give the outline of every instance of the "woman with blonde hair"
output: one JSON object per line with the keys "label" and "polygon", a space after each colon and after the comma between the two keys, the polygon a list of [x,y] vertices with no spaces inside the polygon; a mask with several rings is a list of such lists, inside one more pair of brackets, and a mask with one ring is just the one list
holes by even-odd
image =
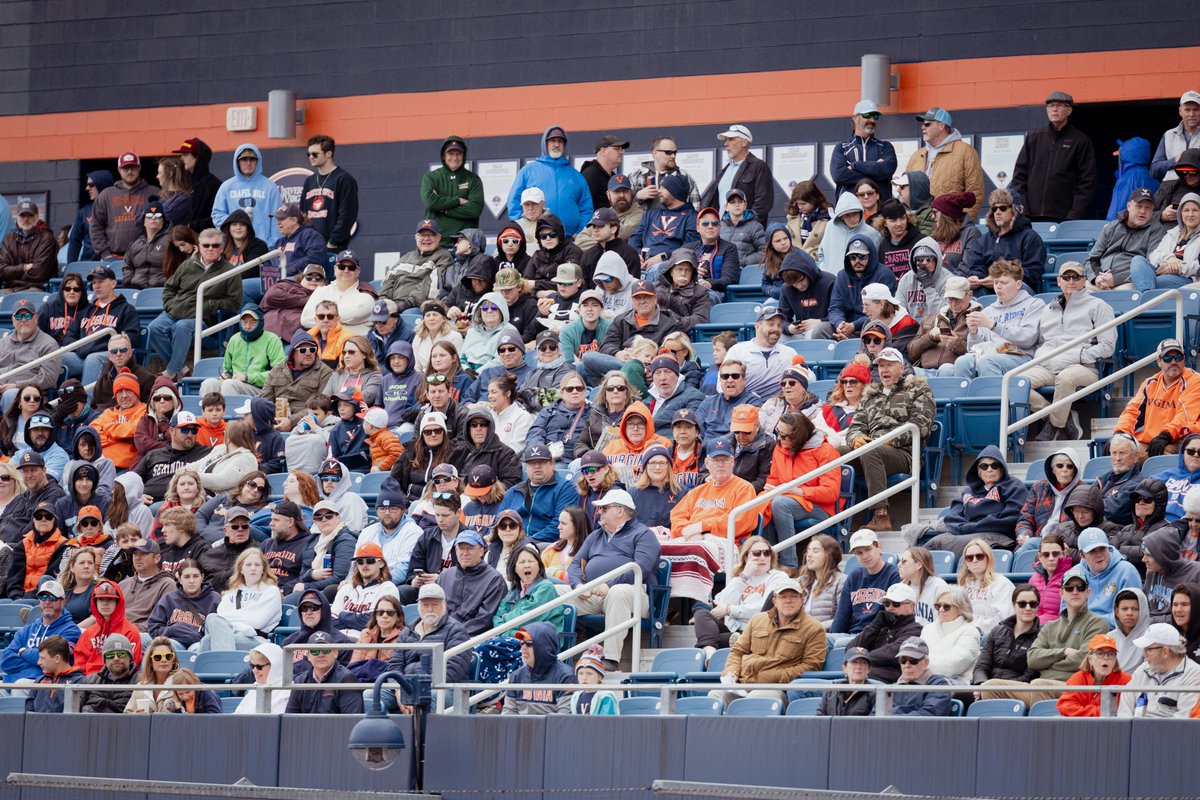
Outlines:
{"label": "woman with blonde hair", "polygon": [[414,334],[412,342],[417,371],[428,374],[430,367],[430,357],[433,345],[439,342],[444,341],[452,345],[456,355],[455,360],[458,361],[457,354],[462,350],[463,336],[449,317],[449,312],[445,304],[437,300],[428,300],[420,306],[421,316],[414,327]]}
{"label": "woman with blonde hair", "polygon": [[788,580],[788,575],[779,569],[777,555],[767,540],[760,536],[750,536],[741,544],[738,561],[724,589],[715,596],[715,604],[711,610],[698,609],[695,613],[696,646],[706,652],[706,662],[717,649],[730,646],[731,635],[742,631],[753,615],[761,611],[767,597],[773,594],[779,584]]}
{"label": "woman with blonde hair", "polygon": [[674,331],[663,338],[659,353],[668,352],[679,362],[681,380],[699,390],[704,377],[704,369],[701,364],[688,334],[682,331]]}
{"label": "woman with blonde hair", "polygon": [[159,508],[150,537],[157,540],[160,536],[163,512],[173,508],[183,508],[195,514],[210,497],[203,487],[199,473],[190,466],[177,471],[172,477],[162,504]]}
{"label": "woman with blonde hair", "polygon": [[982,538],[974,538],[965,546],[958,568],[958,587],[964,590],[972,606],[976,625],[985,636],[1001,621],[1011,614],[1011,597],[1014,587],[1009,579],[996,571],[996,563],[992,547]]}
{"label": "woman with blonde hair", "polygon": [[282,601],[277,579],[261,550],[253,547],[240,552],[235,561],[228,585],[215,612],[208,615],[205,621],[206,634],[200,642],[198,650],[202,652],[210,650],[249,650],[266,641],[269,635],[279,623],[281,617]]}
{"label": "woman with blonde hair", "polygon": [[819,534],[808,540],[803,561],[796,579],[809,592],[805,602],[805,611],[820,622],[825,630],[829,630],[835,617],[846,575],[839,569],[842,559],[841,547],[837,540],[826,534]]}
{"label": "woman with blonde hair", "polygon": [[915,615],[917,622],[923,626],[933,623],[936,618],[934,607],[937,597],[949,587],[946,581],[937,576],[931,553],[927,548],[916,546],[910,548],[900,555],[897,566],[901,581],[914,589],[918,597]]}
{"label": "woman with blonde hair", "polygon": [[647,373],[651,364],[659,349],[658,345],[653,340],[640,335],[635,335],[626,348],[631,355],[620,370],[643,397],[649,392],[649,377]]}
{"label": "woman with blonde hair", "polygon": [[[175,688],[162,694],[151,710],[157,712],[195,714],[220,714],[224,711],[221,702],[215,692],[205,689],[191,689]],[[195,673],[185,668],[179,668],[167,679],[166,683],[176,687],[203,687],[203,683]]]}
{"label": "woman with blonde hair", "polygon": [[[165,684],[168,678],[179,669],[178,657],[171,640],[163,635],[152,639],[144,654],[138,684],[143,685]],[[146,690],[138,689],[131,693],[125,708],[125,713],[149,713],[155,710],[154,706],[166,692],[166,690]]]}
{"label": "woman with blonde hair", "polygon": [[82,631],[93,623],[90,605],[93,590],[98,577],[99,552],[93,548],[81,547],[71,552],[59,579],[63,587],[66,598],[65,612],[69,614]]}
{"label": "woman with blonde hair", "polygon": [[591,411],[587,419],[586,429],[576,447],[576,452],[581,453],[591,449],[602,450],[611,440],[619,435],[619,425],[626,410],[632,403],[640,400],[644,393],[631,383],[627,376],[621,370],[613,370],[606,373],[598,385]]}
{"label": "woman with blonde hair", "polygon": [[20,472],[11,461],[0,462],[0,515],[2,515],[9,505],[19,496],[24,494],[26,490],[25,482]]}
{"label": "woman with blonde hair", "polygon": [[238,487],[245,476],[258,470],[258,463],[252,423],[239,419],[229,423],[226,429],[223,443],[216,446],[203,458],[195,464],[200,476],[201,484],[207,492],[217,493],[228,492]]}
{"label": "woman with blonde hair", "polygon": [[364,335],[353,335],[344,340],[338,362],[338,368],[330,375],[323,393],[332,396],[348,387],[365,402],[368,407],[379,405],[382,374],[372,346]]}

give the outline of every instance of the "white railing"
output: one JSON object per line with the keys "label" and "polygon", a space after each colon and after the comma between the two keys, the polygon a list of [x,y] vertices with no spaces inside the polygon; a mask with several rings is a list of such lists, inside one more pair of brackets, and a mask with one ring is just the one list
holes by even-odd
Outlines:
{"label": "white railing", "polygon": [[736,532],[737,517],[750,510],[755,509],[798,486],[802,485],[832,469],[837,469],[839,473],[839,492],[841,467],[866,453],[889,444],[892,439],[907,432],[911,437],[912,468],[908,477],[874,496],[866,498],[833,516],[817,523],[772,546],[773,550],[778,552],[835,524],[893,495],[912,487],[911,504],[911,521],[917,521],[919,515],[921,451],[921,432],[915,423],[908,422],[874,439],[866,445],[843,455],[734,508],[729,514],[727,526],[726,575],[731,574],[737,563]]}
{"label": "white railing", "polygon": [[1084,397],[1101,388],[1117,381],[1156,361],[1158,354],[1151,354],[1092,383],[1057,401],[1010,424],[1009,419],[1009,381],[1029,368],[1045,363],[1057,356],[1093,340],[1097,334],[1113,329],[1170,300],[1175,300],[1175,338],[1183,342],[1185,335],[1185,314],[1183,294],[1178,290],[1171,289],[1147,301],[1126,313],[1097,327],[1046,353],[1037,355],[1029,361],[1005,373],[1001,381],[1000,418],[997,444],[1008,459],[1008,436],[1048,416],[1062,406]]}
{"label": "white railing", "polygon": [[239,323],[240,318],[236,312],[232,317],[208,327],[204,327],[203,308],[204,293],[207,287],[221,282],[275,258],[280,257],[280,277],[286,276],[286,255],[281,249],[275,249],[257,258],[239,265],[201,282],[196,291],[195,329],[193,365],[201,359],[201,343],[203,338]]}
{"label": "white railing", "polygon": [[84,345],[89,344],[101,338],[106,338],[119,333],[116,329],[110,326],[102,329],[67,345],[62,346],[53,351],[0,374],[0,384],[6,383],[10,378],[25,372],[32,368],[59,357],[64,353],[72,351]]}

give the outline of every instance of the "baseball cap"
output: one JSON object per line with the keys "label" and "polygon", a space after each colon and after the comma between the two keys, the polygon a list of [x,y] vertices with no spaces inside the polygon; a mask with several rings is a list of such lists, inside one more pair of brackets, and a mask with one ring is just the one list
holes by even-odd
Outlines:
{"label": "baseball cap", "polygon": [[931,107],[928,111],[921,115],[916,116],[917,121],[933,121],[940,122],[948,126],[952,126],[952,117],[949,112],[942,108],[938,107]]}
{"label": "baseball cap", "polygon": [[380,407],[372,407],[367,410],[364,415],[364,422],[368,423],[377,428],[387,428],[389,419],[387,411]]}
{"label": "baseball cap", "polygon": [[191,411],[178,411],[172,417],[170,423],[171,427],[176,428],[193,425],[199,425],[196,416]]}
{"label": "baseball cap", "polygon": [[31,214],[36,216],[38,212],[38,205],[28,198],[27,198],[20,201],[17,206],[17,211],[18,215]]}
{"label": "baseball cap", "polygon": [[508,346],[515,346],[524,351],[525,347],[524,341],[519,333],[514,330],[507,330],[497,339],[497,348]]}
{"label": "baseball cap", "polygon": [[132,645],[127,637],[122,634],[116,633],[112,633],[106,637],[102,646],[102,654],[106,654],[118,652],[124,652],[132,655],[133,649]]}
{"label": "baseball cap", "polygon": [[652,282],[645,280],[640,280],[634,283],[631,296],[646,295],[656,296],[656,291]]}
{"label": "baseball cap", "polygon": [[861,296],[863,300],[883,301],[884,300],[894,302],[894,299],[890,290],[886,285],[879,283],[871,283],[864,287],[861,292]]}
{"label": "baseball cap", "polygon": [[387,320],[397,313],[397,307],[394,301],[388,298],[381,298],[375,302],[372,308],[372,312],[370,318],[372,322],[382,322]]}
{"label": "baseball cap", "polygon": [[326,276],[324,268],[319,264],[312,263],[306,266],[302,273],[302,277],[316,276],[324,280]]}
{"label": "baseball cap", "polygon": [[673,356],[667,355],[661,355],[653,359],[650,366],[650,374],[652,375],[660,369],[666,369],[676,374],[680,374],[680,365]]}
{"label": "baseball cap", "polygon": [[432,233],[440,235],[440,228],[434,220],[430,219],[422,219],[419,223],[414,233],[419,233],[427,230],[432,232]]}
{"label": "baseball cap", "polygon": [[756,308],[755,322],[760,322],[768,320],[777,317],[781,317],[786,320],[787,316],[777,304],[773,303],[766,303]]}
{"label": "baseball cap", "polygon": [[853,113],[855,115],[860,115],[870,113],[879,113],[879,109],[875,102],[868,99],[862,99],[854,106]]}
{"label": "baseball cap", "polygon": [[597,507],[605,507],[611,505],[617,505],[632,509],[636,508],[634,501],[628,492],[623,489],[609,489],[600,500],[595,501],[593,505]]}
{"label": "baseball cap", "polygon": [[346,249],[339,252],[337,255],[335,263],[349,262],[358,268],[360,265],[360,261],[356,253],[351,249]]}
{"label": "baseball cap", "polygon": [[725,131],[717,135],[717,139],[724,140],[731,138],[741,138],[745,139],[749,142],[753,141],[752,134],[746,126],[741,124],[733,124]]}
{"label": "baseball cap", "polygon": [[13,313],[24,310],[32,312],[36,315],[37,309],[31,300],[24,298],[15,303],[13,307]]}
{"label": "baseball cap", "polygon": [[496,274],[494,281],[494,287],[497,289],[520,287],[523,279],[520,272],[514,268],[509,267],[499,270]]}
{"label": "baseball cap", "polygon": [[746,201],[747,197],[744,191],[738,188],[733,188],[728,191],[725,199],[727,201],[735,197],[739,198],[744,201]]}
{"label": "baseball cap", "polygon": [[456,467],[454,465],[447,462],[442,464],[435,468],[431,474],[434,477],[442,477],[459,478],[459,474]]}
{"label": "baseball cap", "polygon": [[37,587],[37,594],[46,593],[52,594],[59,599],[65,599],[65,589],[59,581],[51,579],[41,582]]}
{"label": "baseball cap", "polygon": [[418,593],[418,600],[434,599],[445,601],[445,593],[441,586],[435,583],[430,583],[422,586]]}
{"label": "baseball cap", "polygon": [[146,554],[159,554],[161,551],[158,543],[152,539],[141,539],[132,548],[134,551]]}
{"label": "baseball cap", "polygon": [[120,599],[122,595],[115,582],[104,580],[96,584],[93,594],[93,599]]}
{"label": "baseball cap", "polygon": [[708,443],[706,455],[710,458],[727,457],[734,458],[733,446],[726,438],[720,438]]}
{"label": "baseball cap", "polygon": [[443,152],[455,150],[466,153],[465,146],[459,140],[451,140],[444,148]]}
{"label": "baseball cap", "polygon": [[462,545],[464,544],[485,547],[486,545],[481,535],[475,530],[467,529],[460,532],[454,539],[454,546]]}
{"label": "baseball cap", "polygon": [[897,582],[889,586],[883,598],[898,603],[907,602],[916,602],[918,598],[916,591],[912,586],[901,582]]}
{"label": "baseball cap", "polygon": [[545,201],[545,197],[544,192],[539,188],[535,187],[531,187],[524,190],[523,191],[520,199],[522,203],[530,202],[541,203]]}
{"label": "baseball cap", "polygon": [[574,283],[583,279],[582,269],[579,265],[569,262],[564,262],[558,266],[553,282],[557,284],[562,284],[569,285]]}
{"label": "baseball cap", "polygon": [[1085,587],[1089,586],[1088,580],[1081,566],[1077,564],[1067,571],[1064,575],[1062,585],[1064,588],[1071,580],[1077,580],[1083,583]]}
{"label": "baseball cap", "polygon": [[860,238],[856,238],[846,249],[846,254],[869,254],[870,252],[869,248],[864,240]]}
{"label": "baseball cap", "polygon": [[247,398],[238,408],[234,410],[234,414],[243,415],[251,413],[251,398]]}
{"label": "baseball cap", "polygon": [[282,204],[272,215],[277,220],[289,218],[301,219],[303,216],[303,211],[298,203]]}
{"label": "baseball cap", "polygon": [[1071,95],[1062,91],[1053,91],[1046,97],[1045,104],[1048,105],[1051,103],[1058,102],[1064,103],[1073,107],[1074,101]]}
{"label": "baseball cap", "polygon": [[1143,202],[1153,202],[1154,196],[1152,192],[1146,188],[1140,187],[1133,190],[1128,201],[1134,203]]}
{"label": "baseball cap", "polygon": [[759,420],[759,412],[757,407],[747,404],[741,404],[733,408],[732,412],[730,428],[730,432],[740,432],[749,433],[753,431]]}
{"label": "baseball cap", "polygon": [[498,477],[495,469],[487,464],[476,464],[468,473],[465,494],[472,497],[481,497],[487,494],[496,482]]}
{"label": "baseball cap", "polygon": [[1134,646],[1144,649],[1153,646],[1179,646],[1185,644],[1185,639],[1173,625],[1168,623],[1155,623],[1148,626],[1142,635],[1133,641]]}
{"label": "baseball cap", "polygon": [[627,176],[619,174],[615,174],[611,176],[607,185],[607,191],[624,190],[632,191],[631,185]]}
{"label": "baseball cap", "polygon": [[1067,261],[1060,266],[1059,271],[1060,276],[1068,273],[1072,273],[1080,275],[1086,275],[1083,266],[1077,261]]}
{"label": "baseball cap", "polygon": [[103,516],[97,506],[93,505],[86,505],[80,509],[76,517],[77,523],[85,519],[94,519],[103,521]]}
{"label": "baseball cap", "polygon": [[844,654],[843,663],[847,664],[855,660],[865,660],[871,665],[872,659],[868,650],[862,647],[851,647],[846,649]]}
{"label": "baseball cap", "polygon": [[49,415],[44,413],[36,413],[28,420],[27,427],[31,429],[38,428],[54,429],[54,425]]}
{"label": "baseball cap", "polygon": [[140,159],[137,154],[131,151],[127,151],[118,157],[118,168],[130,166],[136,166],[140,167]]}
{"label": "baseball cap", "polygon": [[89,275],[89,280],[110,279],[116,280],[115,272],[109,267],[102,265],[97,265],[91,272]]}
{"label": "baseball cap", "polygon": [[1180,105],[1188,103],[1195,103],[1200,104],[1200,92],[1193,90],[1189,90],[1182,95],[1180,99]]}
{"label": "baseball cap", "polygon": [[876,361],[886,360],[903,364],[904,362],[904,358],[896,348],[890,347],[885,347],[876,357]]}
{"label": "baseball cap", "polygon": [[873,531],[866,529],[860,529],[851,536],[849,543],[849,548],[851,552],[860,547],[867,547],[879,544],[877,536]]}
{"label": "baseball cap", "polygon": [[794,579],[788,579],[779,581],[776,585],[773,594],[778,595],[785,591],[793,591],[801,595],[807,594],[806,590]]}
{"label": "baseball cap", "polygon": [[1170,352],[1175,351],[1182,354],[1187,353],[1179,340],[1174,338],[1169,338],[1161,341],[1157,349],[1157,355],[1160,357]]}
{"label": "baseball cap", "polygon": [[[226,509],[225,514],[225,520],[226,522],[241,518],[250,519],[251,515],[244,507],[238,506],[233,506]],[[275,505],[273,512],[286,516],[292,516],[279,507],[286,505],[295,508],[299,514],[299,509],[290,501],[283,501]]]}
{"label": "baseball cap", "polygon": [[382,559],[384,557],[382,549],[378,543],[372,542],[368,542],[358,545],[354,554],[354,558],[371,557]]}
{"label": "baseball cap", "polygon": [[680,408],[674,415],[671,421],[672,428],[675,424],[682,423],[687,423],[699,428],[699,422],[696,414],[692,409],[684,408]]}
{"label": "baseball cap", "polygon": [[897,657],[908,657],[920,659],[928,657],[929,653],[928,645],[919,637],[913,636],[905,640],[897,652]]}
{"label": "baseball cap", "polygon": [[38,467],[45,467],[45,461],[41,454],[27,449],[20,457],[17,462],[18,469],[29,466]]}
{"label": "baseball cap", "polygon": [[595,148],[595,153],[606,147],[616,146],[627,150],[630,146],[630,141],[623,141],[617,136],[610,134],[606,134],[596,141]]}
{"label": "baseball cap", "polygon": [[197,138],[188,138],[180,146],[180,147],[172,151],[173,154],[191,154],[199,151],[200,140]]}
{"label": "baseball cap", "polygon": [[903,173],[892,180],[893,185],[899,188],[909,185],[910,181],[907,173]]}
{"label": "baseball cap", "polygon": [[335,502],[329,499],[325,499],[317,503],[313,508],[314,515],[324,511],[328,511],[340,515],[340,510]]}
{"label": "baseball cap", "polygon": [[[619,224],[619,216],[611,208],[605,207],[595,211],[588,223],[589,226],[613,224]],[[623,188],[629,188],[627,182]]]}
{"label": "baseball cap", "polygon": [[545,444],[535,443],[526,446],[522,454],[522,462],[525,463],[533,461],[552,461],[553,457],[549,449]]}
{"label": "baseball cap", "polygon": [[546,131],[544,139],[547,140],[554,138],[560,138],[566,141],[567,137],[563,128],[559,126],[553,126]]}
{"label": "baseball cap", "polygon": [[593,449],[584,454],[580,461],[580,467],[597,466],[608,466],[610,463],[607,457],[599,450]]}
{"label": "baseball cap", "polygon": [[330,644],[334,643],[331,635],[324,631],[317,631],[310,635],[307,641],[308,645],[325,644]]}
{"label": "baseball cap", "polygon": [[579,302],[581,305],[588,300],[592,300],[602,305],[603,305],[603,297],[599,291],[594,289],[589,289],[582,292],[579,296],[580,297]]}
{"label": "baseball cap", "polygon": [[1101,529],[1094,527],[1085,528],[1079,535],[1078,540],[1078,550],[1082,553],[1086,553],[1098,548],[1107,547],[1109,543],[1107,536]]}
{"label": "baseball cap", "polygon": [[1088,651],[1109,650],[1116,651],[1119,649],[1114,638],[1106,634],[1095,634],[1088,643]]}
{"label": "baseball cap", "polygon": [[969,281],[967,278],[959,276],[951,276],[946,282],[943,293],[946,298],[964,299],[971,290]]}
{"label": "baseball cap", "polygon": [[[302,511],[296,503],[287,500],[283,500],[275,504],[272,508],[272,513],[291,518],[295,521],[297,528],[303,531],[307,530],[304,520]],[[227,522],[237,518],[237,511],[243,512],[239,515],[249,518],[249,514],[243,509],[239,507],[235,507],[227,512],[226,519]]]}

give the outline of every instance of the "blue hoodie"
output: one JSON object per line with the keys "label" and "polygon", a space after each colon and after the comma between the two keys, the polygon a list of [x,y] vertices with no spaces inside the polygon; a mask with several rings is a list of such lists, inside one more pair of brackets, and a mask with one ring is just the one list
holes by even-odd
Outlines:
{"label": "blue hoodie", "polygon": [[579,496],[576,486],[563,477],[555,476],[553,481],[535,487],[527,479],[508,489],[505,496],[505,507],[515,508],[521,516],[528,536],[535,541],[552,543],[559,539],[558,517],[565,508],[578,504]]}
{"label": "blue hoodie", "polygon": [[[550,622],[538,622],[527,623],[523,628],[531,636],[533,648],[533,667],[524,664],[510,674],[509,681],[515,684],[574,684],[578,681],[574,672],[569,666],[558,659],[558,632]],[[506,693],[503,714],[530,714],[534,715],[564,713],[569,709],[571,691],[534,690],[514,690]]]}
{"label": "blue hoodie", "polygon": [[[94,204],[91,200],[80,206],[68,235],[68,244],[67,259],[68,263],[95,259],[96,255],[91,243],[90,227]],[[88,173],[87,177],[95,184],[98,193],[111,186],[115,181],[114,176],[107,170],[99,170]],[[0,226],[7,222],[11,230],[12,216],[6,213],[6,218]],[[0,235],[6,235],[7,231],[0,227]],[[0,210],[7,212],[7,207]]]}
{"label": "blue hoodie", "polygon": [[1097,574],[1092,572],[1085,559],[1081,555],[1080,564],[1076,568],[1082,571],[1088,582],[1090,592],[1088,606],[1090,611],[1104,618],[1110,626],[1114,626],[1113,609],[1116,594],[1125,589],[1141,589],[1142,581],[1136,568],[1113,545],[1108,545],[1109,563],[1103,571]]}
{"label": "blue hoodie", "polygon": [[[254,231],[266,241],[275,241],[281,235],[273,215],[282,203],[279,188],[262,173],[262,156],[258,147],[251,143],[242,143],[234,150],[232,158],[233,166],[233,177],[223,182],[217,192],[212,211],[212,222],[215,227],[220,228],[227,218],[235,209],[240,208],[250,215]],[[249,178],[243,177],[238,167],[237,156],[245,150],[251,150],[259,159],[253,175]]]}
{"label": "blue hoodie", "polygon": [[853,322],[856,336],[868,319],[863,312],[861,293],[865,286],[872,283],[882,283],[894,292],[897,282],[893,271],[879,263],[874,239],[862,234],[854,234],[846,242],[847,251],[856,242],[863,242],[868,250],[868,265],[860,277],[849,268],[848,256],[845,260],[842,271],[835,277],[830,303],[828,321],[836,328],[841,322]]}
{"label": "blue hoodie", "polygon": [[4,673],[4,682],[12,684],[23,677],[35,681],[42,677],[42,671],[38,664],[38,644],[50,636],[63,636],[74,647],[82,633],[68,612],[64,610],[57,620],[48,625],[43,625],[38,609],[32,609],[29,623],[17,630],[0,658],[0,668]]}
{"label": "blue hoodie", "polygon": [[1157,477],[1166,483],[1169,498],[1166,513],[1166,519],[1172,522],[1181,519],[1185,516],[1183,505],[1184,498],[1193,486],[1200,483],[1200,470],[1188,471],[1184,464],[1184,451],[1189,442],[1200,440],[1200,434],[1193,434],[1184,438],[1180,444],[1176,467],[1148,477]]}
{"label": "blue hoodie", "polygon": [[802,292],[790,285],[783,285],[780,291],[780,308],[786,316],[789,323],[813,319],[825,320],[828,316],[835,279],[833,274],[821,270],[809,253],[801,248],[795,248],[785,257],[781,266],[781,273],[785,270],[796,270],[809,278],[809,288]]}
{"label": "blue hoodie", "polygon": [[[966,475],[967,484],[959,498],[953,501],[944,517],[946,531],[955,535],[972,535],[983,532],[1006,532],[1015,537],[1015,529],[1028,494],[1028,490],[1024,483],[1009,474],[1005,457],[997,446],[989,445],[983,449],[968,469]],[[986,457],[1002,464],[1002,474],[1000,480],[987,490],[979,475],[978,462]]]}
{"label": "blue hoodie", "polygon": [[552,125],[547,127],[541,140],[541,155],[521,169],[511,187],[507,207],[508,219],[520,220],[522,215],[521,194],[527,188],[536,187],[544,192],[546,211],[559,216],[569,237],[579,233],[589,221],[594,210],[590,190],[585,178],[572,165],[568,157],[552,158],[547,154],[546,139],[550,131],[561,126]]}
{"label": "blue hoodie", "polygon": [[[381,377],[380,395],[382,406],[388,413],[388,427],[394,427],[403,424],[403,413],[417,405],[417,392],[423,377],[422,373],[414,369],[415,360],[412,345],[406,341],[398,341],[390,345],[387,352],[388,359],[381,359],[382,372]],[[408,359],[404,371],[398,373],[393,370],[389,362],[392,355],[398,355]]]}
{"label": "blue hoodie", "polygon": [[1128,140],[1118,140],[1118,168],[1116,172],[1116,182],[1106,217],[1108,221],[1116,220],[1119,213],[1125,209],[1132,191],[1138,188],[1146,188],[1152,193],[1157,191],[1160,183],[1151,173],[1151,153],[1149,141],[1140,137],[1135,137]]}
{"label": "blue hoodie", "polygon": [[256,397],[251,400],[251,414],[254,426],[254,437],[256,445],[256,453],[262,472],[269,474],[283,472],[285,468],[285,439],[275,428],[275,406],[273,402],[264,398]]}

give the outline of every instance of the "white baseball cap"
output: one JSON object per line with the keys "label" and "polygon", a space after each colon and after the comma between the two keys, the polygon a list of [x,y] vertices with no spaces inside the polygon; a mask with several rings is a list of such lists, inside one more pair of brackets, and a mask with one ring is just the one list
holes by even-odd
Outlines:
{"label": "white baseball cap", "polygon": [[1189,90],[1182,95],[1180,99],[1180,105],[1188,103],[1195,103],[1200,104],[1200,92],[1193,90]]}
{"label": "white baseball cap", "polygon": [[854,115],[859,115],[869,113],[879,113],[879,109],[875,102],[868,99],[862,99],[854,107],[853,111]]}
{"label": "white baseball cap", "polygon": [[524,190],[521,195],[521,203],[531,202],[540,203],[545,201],[545,197],[544,192],[539,188],[535,187],[531,187]]}
{"label": "white baseball cap", "polygon": [[748,128],[741,124],[733,124],[724,132],[718,134],[717,139],[724,140],[731,138],[742,138],[750,142],[754,141],[752,135]]}
{"label": "white baseball cap", "polygon": [[628,492],[622,489],[610,489],[601,499],[594,502],[594,506],[599,507],[603,507],[611,505],[619,505],[631,509],[635,509],[636,505]]}
{"label": "white baseball cap", "polygon": [[863,300],[886,301],[896,303],[889,288],[885,285],[881,283],[870,283],[862,289],[861,294]]}
{"label": "white baseball cap", "polygon": [[867,529],[861,529],[853,534],[850,539],[849,546],[851,552],[858,547],[867,547],[879,544],[878,536],[872,531]]}
{"label": "white baseball cap", "polygon": [[889,586],[884,598],[888,600],[899,603],[906,602],[916,602],[918,598],[916,591],[912,586],[904,583],[896,583]]}
{"label": "white baseball cap", "polygon": [[1155,623],[1148,626],[1142,635],[1133,641],[1134,646],[1142,649],[1153,646],[1179,646],[1185,644],[1185,639],[1174,626],[1168,623]]}
{"label": "white baseball cap", "polygon": [[240,407],[234,410],[234,414],[243,415],[251,413],[251,399],[247,398]]}

